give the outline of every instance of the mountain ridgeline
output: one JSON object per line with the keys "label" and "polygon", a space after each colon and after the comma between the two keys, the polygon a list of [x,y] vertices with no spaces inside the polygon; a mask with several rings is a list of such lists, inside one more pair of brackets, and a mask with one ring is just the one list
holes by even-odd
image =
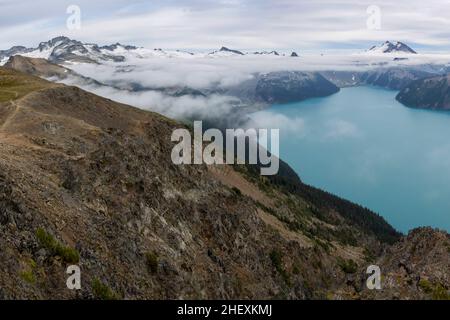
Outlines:
{"label": "mountain ridgeline", "polygon": [[61,36],[52,39],[46,42],[42,42],[35,48],[29,48],[22,46],[16,46],[6,50],[0,50],[0,60],[16,55],[28,55],[35,58],[45,58],[52,62],[58,63],[70,61],[74,62],[93,63],[97,63],[100,61],[107,61],[120,62],[125,60],[124,56],[111,53],[116,49],[121,48],[125,50],[134,50],[138,48],[131,46],[123,46],[119,44],[103,46],[99,46],[95,44],[90,44],[68,38],[69,37]]}

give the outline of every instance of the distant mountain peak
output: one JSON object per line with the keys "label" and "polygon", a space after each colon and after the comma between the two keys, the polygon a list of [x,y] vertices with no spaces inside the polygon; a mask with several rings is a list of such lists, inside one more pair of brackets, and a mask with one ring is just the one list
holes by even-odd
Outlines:
{"label": "distant mountain peak", "polygon": [[261,51],[253,52],[253,54],[258,55],[269,55],[280,56],[280,55],[277,51],[273,50],[274,51]]}
{"label": "distant mountain peak", "polygon": [[99,48],[100,49],[108,50],[109,51],[113,51],[119,48],[122,48],[126,50],[136,50],[137,48],[136,46],[128,45],[124,45],[118,42],[117,43],[110,45],[106,45]]}
{"label": "distant mountain peak", "polygon": [[417,54],[417,52],[415,51],[407,45],[402,42],[398,41],[394,42],[389,41],[385,41],[384,43],[379,46],[375,46],[371,47],[368,51],[374,53],[402,53]]}
{"label": "distant mountain peak", "polygon": [[230,53],[239,55],[243,55],[245,54],[240,51],[228,48],[228,47],[223,46],[219,51],[212,52],[214,53],[212,54],[220,52],[225,53]]}

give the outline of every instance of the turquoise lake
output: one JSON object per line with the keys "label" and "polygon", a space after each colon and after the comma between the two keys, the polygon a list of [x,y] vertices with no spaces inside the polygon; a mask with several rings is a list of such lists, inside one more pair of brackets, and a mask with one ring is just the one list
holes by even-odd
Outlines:
{"label": "turquoise lake", "polygon": [[339,93],[329,97],[312,99],[297,103],[282,105],[274,105],[270,109],[257,113],[252,116],[256,121],[269,127],[280,127],[280,156],[294,168],[304,182],[320,188],[367,207],[385,217],[387,221],[400,231],[405,232],[417,226],[430,226],[450,231],[450,113],[411,109],[403,106],[394,99],[397,92],[373,87],[343,88]]}

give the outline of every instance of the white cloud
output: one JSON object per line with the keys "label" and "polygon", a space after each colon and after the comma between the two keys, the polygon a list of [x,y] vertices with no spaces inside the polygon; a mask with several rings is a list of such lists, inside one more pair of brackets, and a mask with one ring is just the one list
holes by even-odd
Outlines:
{"label": "white cloud", "polygon": [[[63,0],[45,0],[37,2],[22,0],[0,0],[0,25],[2,29],[0,43],[6,46],[21,43],[29,45],[57,34],[63,33],[85,41],[106,42],[122,41],[150,47],[181,48],[214,48],[220,45],[226,45],[244,49],[278,49],[282,48],[300,50],[306,48],[365,46],[370,43],[386,40],[398,40],[423,45],[429,45],[448,48],[448,39],[450,35],[450,6],[448,1],[436,0],[423,1],[415,0],[406,2],[387,0],[380,0],[375,3],[381,10],[381,30],[368,30],[366,26],[367,15],[366,10],[368,6],[374,4],[372,0],[355,1],[351,0],[319,0],[315,1],[281,0],[178,0],[164,1],[160,0],[146,1],[138,0],[132,1],[116,0],[101,2],[78,0],[76,4],[82,8],[83,28],[80,32],[68,32],[65,27],[66,8],[73,1]],[[49,21],[44,26],[41,21]]]}
{"label": "white cloud", "polygon": [[84,84],[77,79],[69,78],[61,82],[70,85],[75,85],[101,96],[122,103],[134,106],[146,110],[157,112],[165,115],[171,118],[180,119],[180,120],[189,118],[206,119],[213,117],[213,116],[218,118],[229,115],[231,110],[236,104],[236,99],[232,97],[213,95],[206,97],[200,96],[196,97],[187,95],[179,97],[173,97],[157,91],[151,91],[133,92],[126,90],[121,90],[111,87]]}
{"label": "white cloud", "polygon": [[303,135],[305,132],[305,122],[302,118],[298,117],[290,118],[282,114],[276,113],[269,111],[262,111],[252,115],[251,118],[256,124],[258,128],[271,129],[279,129],[283,133],[293,134],[294,133],[297,137]]}

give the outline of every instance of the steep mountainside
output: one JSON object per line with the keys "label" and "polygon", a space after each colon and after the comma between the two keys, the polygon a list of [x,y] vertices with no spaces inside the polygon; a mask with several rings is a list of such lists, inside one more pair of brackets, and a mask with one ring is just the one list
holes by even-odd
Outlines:
{"label": "steep mountainside", "polygon": [[408,85],[412,82],[419,79],[435,76],[436,73],[429,72],[421,69],[420,65],[415,68],[408,67],[398,68],[400,67],[380,68],[373,70],[362,72],[338,71],[327,71],[321,73],[324,77],[339,87],[345,87],[363,85],[372,85],[394,90],[400,90]]}
{"label": "steep mountainside", "polygon": [[262,74],[255,74],[253,78],[225,91],[227,95],[235,96],[247,103],[262,103],[266,104],[296,102],[304,100],[308,98],[328,96],[338,92],[339,88],[331,82],[324,78],[321,74],[314,72],[284,71],[273,72]]}
{"label": "steep mountainside", "polygon": [[441,76],[421,79],[410,83],[410,84],[402,89],[397,96],[396,99],[403,104],[409,107],[430,109],[443,110],[450,110],[450,75],[445,76]]}
{"label": "steep mountainside", "polygon": [[[400,236],[379,216],[365,209],[305,185],[298,180],[287,182],[282,176],[270,181],[254,173],[252,169],[244,166],[174,166],[170,157],[173,144],[170,140],[173,129],[183,126],[157,114],[143,111],[96,96],[77,88],[56,84],[6,68],[0,68],[0,248],[0,299],[17,298],[95,298],[106,299],[117,298],[138,299],[172,298],[324,298],[338,295],[351,289],[347,282],[348,273],[353,267],[361,268],[381,255],[386,248]],[[78,263],[82,272],[82,290],[72,292],[66,288],[66,266]],[[440,261],[439,255],[431,262]],[[423,260],[424,271],[428,262]]]}
{"label": "steep mountainside", "polygon": [[44,78],[49,78],[56,77],[59,79],[64,79],[71,75],[74,76],[80,76],[68,68],[59,65],[50,63],[46,60],[41,58],[29,58],[18,55],[10,57],[7,62],[4,66],[6,68],[14,69],[21,72],[32,75]]}
{"label": "steep mountainside", "polygon": [[256,96],[266,102],[271,103],[281,103],[299,101],[309,98],[327,96],[338,92],[339,88],[327,80],[321,75],[317,73],[293,72],[274,72],[262,75],[259,80],[256,89]]}
{"label": "steep mountainside", "polygon": [[10,57],[4,66],[4,68],[12,69],[24,73],[46,79],[50,79],[53,81],[62,81],[70,78],[71,80],[79,85],[92,86],[105,86],[105,85],[91,78],[86,77],[77,73],[70,69],[60,65],[52,63],[45,59],[24,57],[19,55],[15,55]]}
{"label": "steep mountainside", "polygon": [[360,79],[362,83],[386,88],[394,90],[399,90],[406,86],[413,81],[429,76],[430,76],[430,73],[419,70],[404,68],[389,68],[385,69],[382,69],[366,72],[362,74]]}

